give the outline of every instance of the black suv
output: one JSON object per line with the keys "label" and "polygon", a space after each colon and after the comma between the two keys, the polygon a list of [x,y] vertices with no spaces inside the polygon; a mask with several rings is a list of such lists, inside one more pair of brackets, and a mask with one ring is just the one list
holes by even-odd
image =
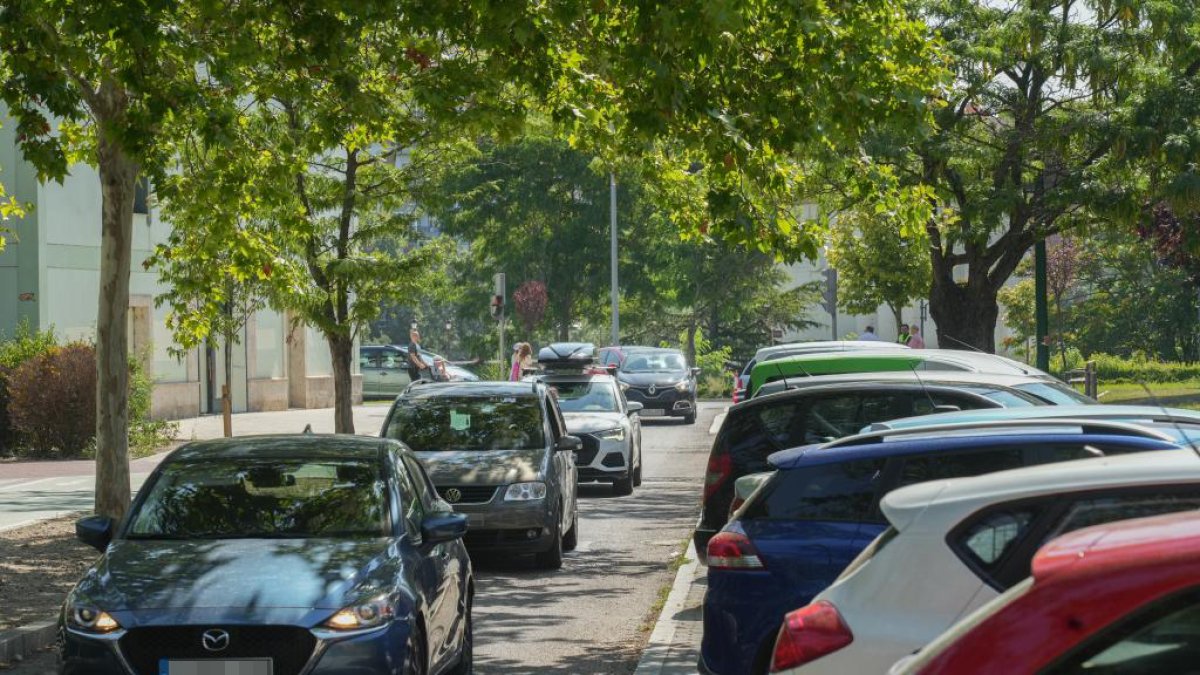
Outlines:
{"label": "black suv", "polygon": [[697,553],[704,560],[709,539],[726,524],[734,494],[734,483],[740,476],[772,470],[766,458],[777,451],[805,445],[827,442],[855,434],[872,423],[945,411],[1042,405],[1037,399],[1009,388],[985,383],[889,382],[858,381],[846,383],[818,385],[755,398],[730,408],[711,449],[704,485],[702,511],[694,536]]}
{"label": "black suv", "polygon": [[683,417],[686,423],[693,424],[696,419],[697,377],[700,369],[688,365],[682,352],[675,349],[643,347],[625,347],[617,378],[624,385],[626,398],[630,402],[637,402],[643,404],[642,417]]}
{"label": "black suv", "polygon": [[424,465],[440,497],[469,518],[465,545],[472,550],[499,550],[536,555],[539,566],[553,570],[562,566],[563,550],[573,550],[578,539],[577,474],[573,454],[583,448],[579,438],[568,434],[559,406],[545,385],[540,383],[473,382],[467,383],[415,383],[394,402],[381,432],[384,437],[399,440],[409,446]]}

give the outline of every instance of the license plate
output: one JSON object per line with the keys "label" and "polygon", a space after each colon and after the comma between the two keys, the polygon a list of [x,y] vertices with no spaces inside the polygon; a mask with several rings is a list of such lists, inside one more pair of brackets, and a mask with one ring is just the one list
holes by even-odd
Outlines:
{"label": "license plate", "polygon": [[645,417],[658,417],[666,415],[666,411],[661,409],[652,409],[646,408],[639,412],[641,413],[639,414]]}
{"label": "license plate", "polygon": [[265,658],[253,659],[225,660],[216,659],[194,660],[160,660],[159,675],[273,675],[273,659]]}

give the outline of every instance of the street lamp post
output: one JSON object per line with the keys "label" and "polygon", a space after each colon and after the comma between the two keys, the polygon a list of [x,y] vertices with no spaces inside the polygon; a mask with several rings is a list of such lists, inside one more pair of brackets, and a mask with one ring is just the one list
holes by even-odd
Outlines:
{"label": "street lamp post", "polygon": [[617,219],[617,199],[615,174],[610,172],[610,235],[611,253],[610,257],[611,271],[611,344],[615,346],[619,345],[619,303],[618,280],[618,242]]}

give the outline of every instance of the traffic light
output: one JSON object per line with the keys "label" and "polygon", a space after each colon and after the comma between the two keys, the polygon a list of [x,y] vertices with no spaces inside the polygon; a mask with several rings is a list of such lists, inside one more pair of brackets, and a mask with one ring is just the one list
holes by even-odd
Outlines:
{"label": "traffic light", "polygon": [[823,300],[822,304],[827,313],[833,316],[837,316],[837,307],[838,277],[836,269],[828,268],[821,272],[824,279],[823,292]]}

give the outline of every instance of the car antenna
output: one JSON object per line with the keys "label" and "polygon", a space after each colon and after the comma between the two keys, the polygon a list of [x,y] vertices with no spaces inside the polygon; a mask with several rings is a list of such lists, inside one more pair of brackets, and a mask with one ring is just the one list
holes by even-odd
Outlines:
{"label": "car antenna", "polygon": [[958,339],[950,335],[943,335],[939,332],[938,336],[940,341],[943,337],[951,341],[978,353],[986,353],[982,349]]}
{"label": "car antenna", "polygon": [[922,379],[919,375],[915,365],[910,362],[909,365],[910,369],[920,386],[923,394],[925,395],[935,413],[937,413],[938,405],[931,395]]}
{"label": "car antenna", "polygon": [[1200,448],[1198,448],[1196,442],[1188,435],[1184,433],[1174,416],[1170,415],[1157,397],[1153,393],[1143,380],[1139,380],[1138,384],[1153,402],[1155,406],[1160,408],[1164,415],[1170,422],[1180,436],[1181,440],[1187,443],[1190,449],[1200,458]]}

